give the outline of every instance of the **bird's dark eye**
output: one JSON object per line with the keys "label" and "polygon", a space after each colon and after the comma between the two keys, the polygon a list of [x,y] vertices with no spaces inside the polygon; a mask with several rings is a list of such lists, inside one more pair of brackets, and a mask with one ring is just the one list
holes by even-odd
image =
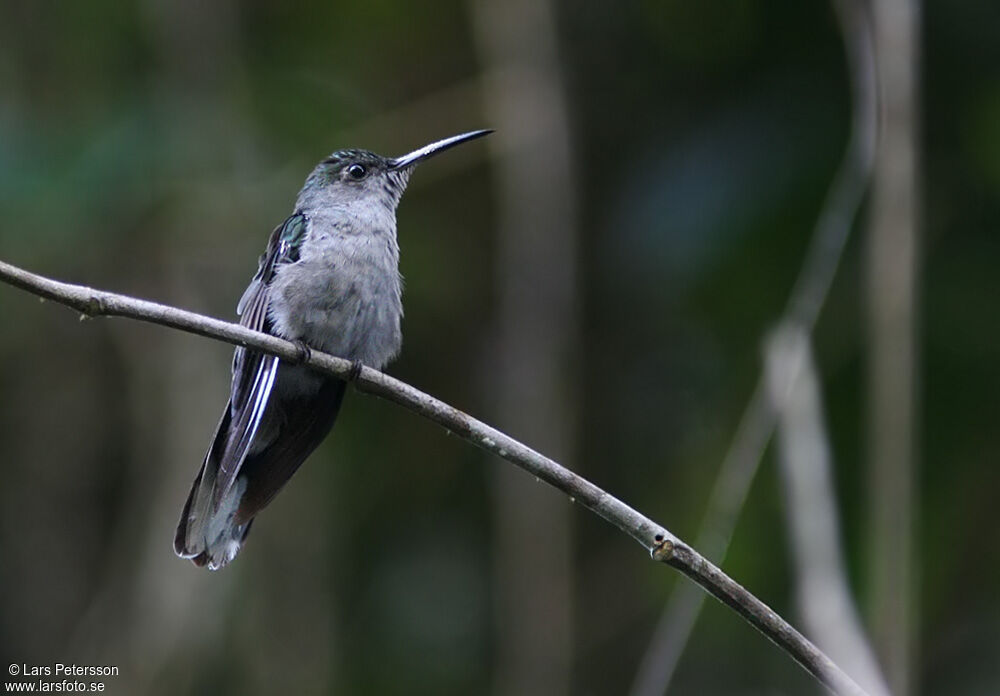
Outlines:
{"label": "bird's dark eye", "polygon": [[356,163],[351,165],[347,168],[347,173],[349,177],[355,180],[361,180],[366,176],[367,172],[366,168],[360,164]]}

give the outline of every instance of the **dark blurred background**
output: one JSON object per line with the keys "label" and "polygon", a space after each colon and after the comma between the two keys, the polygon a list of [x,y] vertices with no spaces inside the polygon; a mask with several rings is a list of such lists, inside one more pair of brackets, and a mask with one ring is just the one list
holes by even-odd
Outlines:
{"label": "dark blurred background", "polygon": [[[336,147],[360,146],[393,156],[461,130],[492,126],[498,133],[420,166],[398,211],[406,312],[403,355],[388,371],[534,445],[692,541],[725,454],[762,369],[761,341],[783,312],[850,131],[851,88],[838,17],[828,3],[785,0],[577,2],[222,2],[3,2],[0,15],[0,259],[49,275],[230,319],[272,227],[287,216],[307,171]],[[392,404],[350,393],[335,431],[258,521],[239,560],[216,574],[195,567],[170,551],[174,525],[227,396],[231,346],[120,318],[87,320],[7,286],[0,289],[0,655],[5,663],[117,664],[122,674],[106,680],[109,693],[627,694],[668,597],[684,580],[603,521],[518,471]],[[912,475],[913,547],[908,693],[1000,693],[1000,544],[997,539],[1000,360],[1000,234],[1000,6],[993,0],[936,1],[923,7],[919,78],[916,300]],[[869,628],[880,610],[871,580],[873,511],[894,506],[897,491],[872,487],[868,235],[872,218],[865,204],[813,335],[850,585]],[[674,675],[671,693],[816,693],[818,688],[799,667],[729,610],[707,602]],[[798,625],[780,475],[772,446],[751,489],[723,568]]]}

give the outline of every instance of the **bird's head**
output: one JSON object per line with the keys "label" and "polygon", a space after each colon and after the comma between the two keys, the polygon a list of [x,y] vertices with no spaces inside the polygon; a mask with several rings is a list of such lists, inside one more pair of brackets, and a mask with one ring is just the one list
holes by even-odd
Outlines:
{"label": "bird's head", "polygon": [[418,163],[459,144],[489,134],[492,130],[478,130],[437,141],[399,157],[385,157],[366,150],[348,149],[336,151],[317,165],[307,179],[300,195],[300,205],[309,203],[335,207],[362,205],[382,206],[394,211],[405,189],[412,171]]}

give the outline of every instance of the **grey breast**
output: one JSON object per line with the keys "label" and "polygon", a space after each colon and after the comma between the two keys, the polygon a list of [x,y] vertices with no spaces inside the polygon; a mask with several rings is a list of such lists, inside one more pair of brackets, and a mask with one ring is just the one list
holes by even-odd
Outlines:
{"label": "grey breast", "polygon": [[401,285],[398,269],[398,252],[394,232],[373,230],[359,234],[352,229],[348,231],[320,223],[313,222],[298,263],[278,268],[272,284],[271,316],[277,334],[293,340],[302,340],[323,351],[379,368],[395,356],[401,345],[400,321],[402,316]]}

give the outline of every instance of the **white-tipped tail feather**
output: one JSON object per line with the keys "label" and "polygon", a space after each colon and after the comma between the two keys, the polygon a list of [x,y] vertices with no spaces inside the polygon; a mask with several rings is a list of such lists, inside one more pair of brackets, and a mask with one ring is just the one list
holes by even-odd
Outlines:
{"label": "white-tipped tail feather", "polygon": [[[175,551],[180,557],[192,559],[197,565],[206,566],[212,571],[221,568],[234,559],[248,533],[252,520],[242,524],[236,524],[235,519],[242,498],[247,486],[246,480],[241,477],[234,482],[214,512],[212,503],[216,477],[214,467],[203,467],[197,483],[192,488],[175,541]],[[211,469],[206,476],[206,468]]]}

